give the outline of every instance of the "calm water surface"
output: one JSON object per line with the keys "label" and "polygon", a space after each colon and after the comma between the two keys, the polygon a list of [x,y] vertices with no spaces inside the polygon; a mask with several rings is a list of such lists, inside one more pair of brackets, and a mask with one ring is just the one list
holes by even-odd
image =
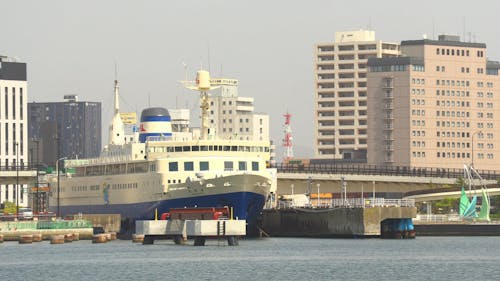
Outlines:
{"label": "calm water surface", "polygon": [[135,244],[130,241],[115,241],[105,244],[93,244],[89,241],[81,241],[60,245],[51,245],[47,242],[20,245],[16,242],[6,242],[0,245],[0,279],[5,280],[254,280],[415,280],[500,280],[500,237],[419,237],[414,240],[340,239],[268,238],[260,240],[242,240],[238,247],[230,247],[216,241],[207,241],[206,247],[194,247],[191,240],[187,245],[179,246],[167,241],[152,245]]}

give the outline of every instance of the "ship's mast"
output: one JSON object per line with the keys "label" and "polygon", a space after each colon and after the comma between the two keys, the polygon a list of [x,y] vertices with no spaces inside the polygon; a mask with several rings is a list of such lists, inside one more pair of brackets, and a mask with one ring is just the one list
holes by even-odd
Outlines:
{"label": "ship's mast", "polygon": [[196,77],[195,85],[191,85],[188,81],[184,81],[183,83],[186,88],[200,92],[200,98],[201,120],[201,139],[204,140],[208,139],[209,131],[209,117],[208,113],[209,107],[209,100],[208,102],[209,96],[208,91],[219,87],[212,87],[211,85],[209,71],[199,70]]}
{"label": "ship's mast", "polygon": [[118,114],[119,112],[119,88],[118,81],[116,78],[114,81],[114,115]]}
{"label": "ship's mast", "polygon": [[116,78],[114,81],[114,112],[111,125],[109,131],[109,145],[120,145],[124,144],[124,125],[120,115],[119,108],[119,88],[118,81]]}

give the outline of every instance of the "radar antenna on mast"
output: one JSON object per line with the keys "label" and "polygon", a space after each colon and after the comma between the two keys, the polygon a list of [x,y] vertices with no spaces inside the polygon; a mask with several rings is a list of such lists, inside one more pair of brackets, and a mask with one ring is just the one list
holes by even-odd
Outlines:
{"label": "radar antenna on mast", "polygon": [[201,139],[208,140],[209,128],[208,112],[209,106],[209,102],[208,100],[209,96],[208,91],[218,88],[218,86],[216,87],[211,86],[210,75],[208,71],[200,70],[197,72],[196,81],[180,81],[186,88],[200,92],[200,96],[201,120],[201,128],[202,126]]}

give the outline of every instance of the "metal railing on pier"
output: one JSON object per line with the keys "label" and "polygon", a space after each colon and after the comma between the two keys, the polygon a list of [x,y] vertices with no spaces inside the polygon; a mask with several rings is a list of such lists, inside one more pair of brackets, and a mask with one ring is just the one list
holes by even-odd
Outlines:
{"label": "metal railing on pier", "polygon": [[277,201],[277,209],[290,208],[315,208],[319,209],[330,208],[360,208],[383,207],[415,207],[415,199],[396,199],[374,198],[353,198],[341,199],[337,198],[333,199],[329,202],[322,201],[318,204],[307,203],[305,204],[295,204],[290,201]]}

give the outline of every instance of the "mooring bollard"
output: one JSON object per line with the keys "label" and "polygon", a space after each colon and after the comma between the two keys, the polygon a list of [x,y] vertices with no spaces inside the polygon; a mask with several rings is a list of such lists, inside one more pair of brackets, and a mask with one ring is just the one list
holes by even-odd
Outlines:
{"label": "mooring bollard", "polygon": [[43,239],[43,237],[41,233],[36,233],[34,234],[33,235],[33,242],[41,242]]}
{"label": "mooring bollard", "polygon": [[31,244],[33,241],[33,235],[31,234],[27,234],[23,235],[20,235],[18,240],[19,244]]}
{"label": "mooring bollard", "polygon": [[142,234],[133,234],[132,237],[132,242],[137,243],[143,243],[144,239],[144,235]]}
{"label": "mooring bollard", "polygon": [[106,243],[108,240],[107,235],[105,234],[97,234],[92,236],[92,243]]}
{"label": "mooring bollard", "polygon": [[64,237],[65,243],[68,243],[73,241],[73,234],[71,233],[69,234],[65,234]]}
{"label": "mooring bollard", "polygon": [[65,239],[64,235],[52,235],[50,240],[50,244],[64,244],[65,240]]}

